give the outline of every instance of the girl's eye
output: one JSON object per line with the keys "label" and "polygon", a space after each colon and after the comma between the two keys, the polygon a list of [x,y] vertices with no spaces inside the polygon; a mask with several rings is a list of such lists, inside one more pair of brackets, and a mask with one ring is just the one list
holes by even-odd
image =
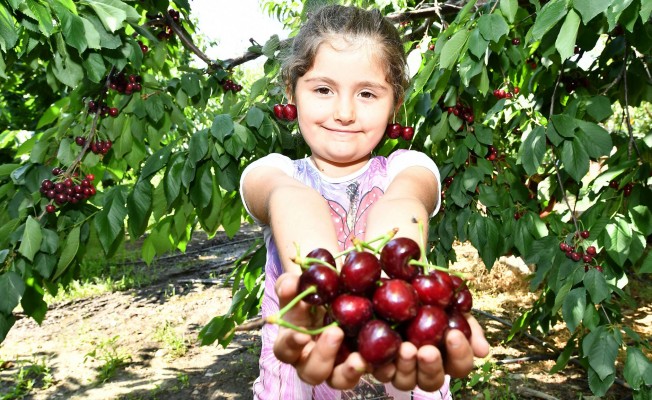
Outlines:
{"label": "girl's eye", "polygon": [[371,99],[377,97],[372,92],[366,91],[364,91],[360,93],[360,96],[367,99]]}
{"label": "girl's eye", "polygon": [[314,90],[319,94],[326,95],[330,93],[330,89],[329,89],[325,87],[321,87]]}

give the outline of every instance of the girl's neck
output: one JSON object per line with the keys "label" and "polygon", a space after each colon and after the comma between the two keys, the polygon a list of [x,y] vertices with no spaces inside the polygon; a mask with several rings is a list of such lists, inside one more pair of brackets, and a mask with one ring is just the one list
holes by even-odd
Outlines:
{"label": "girl's neck", "polygon": [[311,155],[310,158],[314,166],[324,175],[331,178],[339,178],[353,174],[363,168],[368,163],[371,158],[371,153],[368,157],[349,163],[337,163],[327,162],[321,159],[319,159]]}

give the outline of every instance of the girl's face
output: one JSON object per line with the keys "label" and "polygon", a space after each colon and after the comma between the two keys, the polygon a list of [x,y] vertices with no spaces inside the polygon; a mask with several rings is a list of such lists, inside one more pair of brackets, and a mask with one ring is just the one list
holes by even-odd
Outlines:
{"label": "girl's face", "polygon": [[325,42],[319,47],[312,68],[303,76],[298,79],[293,99],[297,107],[300,131],[311,150],[313,162],[328,176],[339,177],[355,172],[369,160],[372,151],[382,138],[394,108],[393,87],[387,82],[383,66],[378,59],[378,52],[374,50],[375,42],[354,43],[350,44],[340,39],[329,42]]}

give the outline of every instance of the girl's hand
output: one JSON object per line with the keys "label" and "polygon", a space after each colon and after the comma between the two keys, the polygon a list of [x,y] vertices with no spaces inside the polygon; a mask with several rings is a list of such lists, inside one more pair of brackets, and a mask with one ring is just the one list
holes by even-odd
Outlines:
{"label": "girl's hand", "polygon": [[[287,328],[279,327],[279,333],[274,346],[275,355],[279,360],[293,365],[297,370],[299,377],[309,384],[316,385],[326,381],[333,388],[343,390],[353,388],[366,372],[371,372],[380,382],[390,382],[399,390],[410,390],[418,386],[425,391],[433,391],[439,389],[444,383],[446,373],[454,377],[463,377],[469,374],[473,368],[474,357],[485,357],[489,351],[489,345],[478,322],[468,314],[467,319],[472,330],[472,335],[470,343],[460,331],[452,330],[446,335],[447,356],[445,361],[436,346],[423,346],[418,349],[411,343],[405,342],[401,346],[397,360],[393,363],[373,370],[357,352],[351,354],[344,363],[335,366],[335,358],[344,336],[341,328],[333,327],[328,329],[315,339],[308,335]],[[310,305],[301,302],[283,317],[297,326],[316,327],[321,324],[323,314],[310,312]],[[276,290],[282,307],[297,295],[298,274],[286,273],[277,278]]]}
{"label": "girl's hand", "polygon": [[[358,382],[367,369],[367,364],[358,353],[354,353],[343,363],[334,368],[337,353],[344,336],[343,331],[337,327],[328,328],[315,339],[309,335],[295,331],[289,328],[279,327],[279,332],[274,345],[274,353],[280,361],[293,365],[297,371],[300,378],[311,385],[318,385],[326,380],[332,388],[343,390],[353,388]],[[321,326],[323,318],[323,312],[311,312],[311,306],[304,302],[300,302],[282,318],[296,325],[311,328]],[[297,291],[299,275],[294,273],[283,273],[276,282],[276,292],[278,296],[281,308],[297,295]]]}

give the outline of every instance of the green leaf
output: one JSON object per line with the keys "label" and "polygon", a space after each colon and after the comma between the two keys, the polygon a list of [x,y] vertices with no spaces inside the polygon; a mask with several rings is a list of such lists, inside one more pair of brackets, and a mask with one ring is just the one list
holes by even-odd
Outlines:
{"label": "green leaf", "polygon": [[613,146],[612,138],[608,131],[595,123],[578,120],[576,120],[579,130],[576,134],[575,138],[580,141],[585,148],[589,157],[596,159],[600,157],[609,155],[612,150]]}
{"label": "green leaf", "polygon": [[67,86],[73,88],[77,87],[83,78],[84,74],[83,67],[66,54],[64,58],[60,52],[61,50],[59,47],[59,51],[53,55],[54,63],[50,63],[49,66],[52,72],[58,80]]}
{"label": "green leaf", "polygon": [[209,147],[207,133],[206,129],[196,132],[190,138],[188,154],[190,162],[194,165],[206,156]]}
{"label": "green leaf", "polygon": [[149,178],[152,175],[165,167],[171,155],[172,148],[171,146],[167,146],[160,149],[150,156],[146,161],[139,178],[142,180]]}
{"label": "green leaf", "polygon": [[648,1],[641,1],[641,8],[639,14],[642,21],[648,21],[649,18],[652,13],[652,2]]}
{"label": "green leaf", "polygon": [[535,129],[528,133],[519,150],[519,160],[528,175],[534,175],[537,171],[543,160],[545,155],[546,145],[546,134],[545,129],[541,126],[537,126]]}
{"label": "green leaf", "polygon": [[595,17],[600,14],[606,11],[613,1],[614,0],[573,0],[573,8],[582,15],[582,20],[585,25]]}
{"label": "green leaf", "polygon": [[631,226],[627,220],[617,215],[607,224],[603,233],[603,238],[604,248],[609,256],[620,266],[622,267],[627,259],[629,254],[629,250],[632,243],[632,238],[633,236]]}
{"label": "green leaf", "polygon": [[578,325],[581,323],[586,305],[586,289],[582,287],[577,287],[579,288],[572,289],[564,299],[562,310],[562,315],[570,332],[574,332]]}
{"label": "green leaf", "polygon": [[518,9],[518,0],[500,0],[500,9],[502,13],[509,22],[512,23],[514,22]]}
{"label": "green leaf", "polygon": [[599,304],[610,296],[610,291],[607,283],[605,278],[603,274],[594,268],[591,268],[585,275],[583,281],[584,285],[589,293],[594,304]]}
{"label": "green leaf", "polygon": [[147,229],[149,218],[152,212],[153,204],[153,186],[148,180],[139,180],[134,186],[132,191],[127,198],[128,228],[131,236],[135,238],[141,236]]}
{"label": "green leaf", "polygon": [[127,214],[126,203],[126,188],[122,186],[113,186],[105,193],[102,204],[102,209],[96,215],[94,221],[94,225],[100,242],[106,253],[110,252],[111,246],[118,237],[124,234],[124,220]]}
{"label": "green leaf", "polygon": [[210,163],[205,163],[201,167],[197,169],[197,173],[190,189],[190,197],[193,204],[200,210],[202,210],[210,204],[212,193],[212,188],[213,184]]}
{"label": "green leaf", "polygon": [[254,128],[259,129],[263,121],[265,115],[262,110],[255,106],[250,108],[246,115],[245,120],[248,126]]}
{"label": "green leaf", "polygon": [[184,166],[184,157],[175,157],[168,166],[164,179],[165,197],[166,197],[168,208],[177,198],[181,190],[181,185],[182,181],[181,176]]}
{"label": "green leaf", "polygon": [[584,339],[582,343],[583,353],[587,356],[590,366],[596,373],[600,380],[604,380],[610,375],[615,373],[615,363],[619,346],[618,342],[614,337],[612,333],[603,328],[599,328],[589,333]]}
{"label": "green leaf", "polygon": [[181,76],[181,85],[184,92],[188,94],[188,96],[193,97],[199,94],[201,91],[200,81],[198,76],[194,73],[186,73]]}
{"label": "green leaf", "polygon": [[434,145],[445,139],[449,131],[448,124],[448,114],[443,114],[439,122],[430,129],[430,139]]}
{"label": "green leaf", "polygon": [[[0,314],[0,343],[2,343],[5,339],[10,329],[11,329],[15,322],[15,317],[11,314],[5,315],[1,313]],[[0,7],[2,7],[1,3]]]}
{"label": "green leaf", "polygon": [[154,95],[150,96],[144,101],[145,109],[149,118],[156,122],[160,121],[164,117],[165,113],[165,108],[162,100],[160,95]]}
{"label": "green leaf", "polygon": [[61,24],[61,29],[67,44],[76,49],[80,54],[84,52],[88,46],[86,38],[85,25],[82,18],[72,13],[69,9],[57,2],[52,2],[53,9]]}
{"label": "green leaf", "polygon": [[611,116],[613,112],[610,99],[605,96],[595,96],[586,100],[587,112],[594,119],[599,122],[604,120]]}
{"label": "green leaf", "polygon": [[25,225],[25,227],[18,252],[31,261],[33,261],[34,256],[41,246],[42,236],[41,227],[38,221],[35,220],[32,216],[28,216]]}
{"label": "green leaf", "polygon": [[652,252],[648,252],[644,257],[644,258],[641,263],[638,273],[642,274],[645,273],[652,273]]}
{"label": "green leaf", "polygon": [[563,370],[567,364],[576,349],[575,340],[573,336],[566,344],[563,350],[560,354],[554,366],[549,372],[551,374],[555,374]]}
{"label": "green leaf", "polygon": [[568,115],[564,114],[559,114],[551,116],[551,121],[557,133],[566,138],[574,138],[574,132],[577,127],[576,120]]}
{"label": "green leaf", "polygon": [[202,329],[198,335],[201,346],[213,344],[217,340],[219,344],[224,347],[228,346],[235,332],[235,322],[232,316],[224,315],[215,317],[206,325]]}
{"label": "green leaf", "polygon": [[562,62],[574,55],[575,45],[580,22],[580,17],[572,8],[567,14],[556,40],[555,46],[561,57]]}
{"label": "green leaf", "polygon": [[86,36],[86,41],[88,48],[97,50],[101,48],[101,35],[97,30],[94,24],[86,18],[80,17],[84,27],[84,31]]}
{"label": "green leaf", "polygon": [[444,45],[441,51],[440,60],[440,67],[446,69],[451,69],[456,64],[460,55],[464,50],[470,33],[467,29],[462,29],[454,34]]}
{"label": "green leaf", "polygon": [[104,61],[101,55],[96,53],[90,53],[86,59],[82,63],[87,74],[88,79],[96,83],[100,83],[105,76],[107,71]]}
{"label": "green leaf", "polygon": [[[18,30],[11,12],[5,8],[4,4],[0,2],[0,48],[5,52],[15,46],[17,42],[18,38]],[[0,57],[1,60],[5,57]]]}
{"label": "green leaf", "polygon": [[497,43],[503,36],[509,34],[509,27],[502,15],[496,14],[484,14],[479,18],[478,23],[478,27],[481,34],[484,39]]}
{"label": "green leaf", "polygon": [[652,382],[652,363],[639,348],[631,346],[627,346],[627,356],[624,367],[623,374],[627,382],[636,390],[645,384]]}
{"label": "green leaf", "polygon": [[25,284],[20,275],[12,271],[8,271],[0,276],[0,293],[3,293],[0,297],[0,313],[7,315],[10,315],[14,309],[19,303],[25,291]]}
{"label": "green leaf", "polygon": [[590,165],[590,160],[585,148],[579,140],[569,140],[564,142],[562,149],[561,160],[568,174],[577,182],[581,182],[582,178],[588,173]]}
{"label": "green leaf", "polygon": [[80,226],[76,225],[68,234],[64,243],[60,257],[58,262],[56,271],[52,277],[52,280],[55,280],[64,273],[70,264],[74,259],[79,249],[80,237]]}
{"label": "green leaf", "polygon": [[469,49],[472,54],[478,58],[483,57],[489,45],[489,41],[483,38],[481,33],[479,29],[472,29],[469,39]]}
{"label": "green leaf", "polygon": [[98,16],[107,30],[114,32],[122,27],[125,21],[136,23],[139,18],[138,12],[128,4],[118,0],[87,0],[87,3],[91,6]]}
{"label": "green leaf", "polygon": [[33,285],[27,285],[25,292],[21,300],[21,305],[26,315],[30,316],[33,319],[40,325],[43,321],[47,312],[47,305],[43,298],[44,292],[42,288],[33,281],[32,282]]}
{"label": "green leaf", "polygon": [[589,367],[588,370],[588,375],[589,387],[593,394],[598,397],[604,396],[608,390],[613,384],[615,380],[615,372],[606,376],[603,380],[602,380],[593,368]]}
{"label": "green leaf", "polygon": [[234,130],[234,125],[233,120],[229,114],[220,114],[215,117],[212,124],[211,129],[211,133],[220,143],[224,143],[225,138],[229,136]]}
{"label": "green leaf", "polygon": [[536,17],[534,24],[530,32],[534,41],[538,41],[558,22],[567,14],[567,0],[552,0],[543,6]]}

